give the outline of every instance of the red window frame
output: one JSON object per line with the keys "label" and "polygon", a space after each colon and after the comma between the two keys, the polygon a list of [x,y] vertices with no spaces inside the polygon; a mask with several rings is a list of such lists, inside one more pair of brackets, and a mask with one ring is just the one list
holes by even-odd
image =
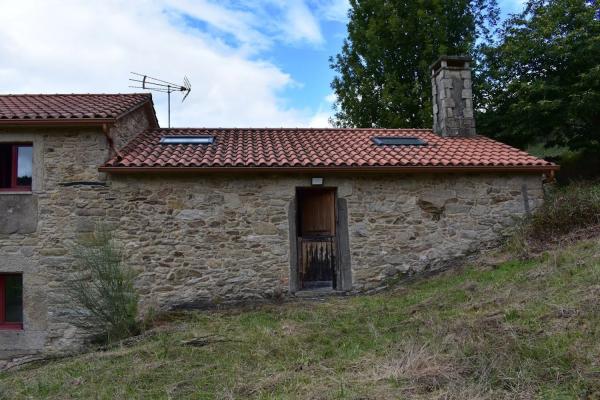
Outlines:
{"label": "red window frame", "polygon": [[6,322],[5,319],[6,306],[5,301],[5,280],[7,276],[22,275],[20,274],[7,274],[0,274],[0,330],[23,330],[23,322]]}
{"label": "red window frame", "polygon": [[[0,188],[0,192],[3,191],[12,191],[10,192],[19,191],[30,192],[32,188],[30,185],[26,186],[20,186],[17,184],[18,180],[18,147],[33,147],[33,143],[0,143],[3,145],[7,145],[11,146],[12,166],[12,173],[10,179],[10,187],[6,188]],[[33,164],[33,158],[32,161]]]}

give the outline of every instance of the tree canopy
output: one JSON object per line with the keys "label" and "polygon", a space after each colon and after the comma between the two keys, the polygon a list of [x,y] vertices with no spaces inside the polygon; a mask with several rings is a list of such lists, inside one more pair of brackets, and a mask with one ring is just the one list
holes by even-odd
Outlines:
{"label": "tree canopy", "polygon": [[339,54],[331,59],[331,66],[338,74],[331,84],[337,98],[333,123],[338,126],[363,127],[430,127],[432,123],[430,65],[439,55],[471,55],[474,60],[474,99],[478,132],[523,148],[531,144],[566,147],[573,150],[600,148],[600,0],[527,0],[522,13],[510,16],[498,29],[498,8],[495,0],[417,0],[351,0],[347,37]]}
{"label": "tree canopy", "polygon": [[498,8],[495,0],[418,0],[351,0],[347,37],[340,53],[330,60],[332,68],[339,74],[332,82],[332,87],[337,97],[335,117],[332,122],[338,126],[365,127],[427,127],[432,125],[431,87],[429,65],[441,54],[460,55],[467,54],[477,58],[477,42],[488,39],[498,17]]}
{"label": "tree canopy", "polygon": [[496,137],[511,144],[523,147],[533,143],[542,143],[547,146],[565,146],[574,150],[600,147],[600,26],[598,1],[572,0],[529,0],[521,14],[513,16],[504,23],[498,42],[495,46],[483,46],[482,51],[487,68],[477,120],[479,132]]}

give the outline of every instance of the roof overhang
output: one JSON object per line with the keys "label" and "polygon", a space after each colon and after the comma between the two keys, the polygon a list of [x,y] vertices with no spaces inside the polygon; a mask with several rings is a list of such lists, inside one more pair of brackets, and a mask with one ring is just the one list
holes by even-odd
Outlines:
{"label": "roof overhang", "polygon": [[100,127],[106,124],[114,124],[117,120],[113,118],[82,118],[78,119],[19,119],[21,120],[13,119],[0,120],[0,126],[5,127],[18,127],[29,126],[52,127],[56,126],[63,127],[98,126]]}
{"label": "roof overhang", "polygon": [[403,174],[426,173],[538,173],[550,173],[559,170],[559,165],[547,165],[545,166],[359,166],[329,167],[325,166],[303,167],[182,167],[127,167],[103,166],[99,168],[99,172],[107,172],[117,174],[150,173],[197,173],[201,174],[218,173],[386,173]]}
{"label": "roof overhang", "polygon": [[153,104],[152,97],[149,95],[147,100],[141,102],[126,110],[117,116],[110,118],[48,118],[26,119],[0,119],[0,127],[27,127],[31,126],[38,127],[102,127],[106,125],[114,125],[122,118],[134,112],[143,107],[144,108],[152,128],[158,128],[159,124],[156,115]]}

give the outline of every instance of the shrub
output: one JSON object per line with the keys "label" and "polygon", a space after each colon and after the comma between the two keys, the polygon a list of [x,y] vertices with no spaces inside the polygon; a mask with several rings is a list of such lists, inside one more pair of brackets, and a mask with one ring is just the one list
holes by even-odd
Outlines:
{"label": "shrub", "polygon": [[568,233],[579,228],[600,224],[600,185],[584,184],[580,183],[554,189],[547,195],[543,205],[532,215],[526,226],[527,236],[535,240],[543,240]]}
{"label": "shrub", "polygon": [[123,264],[122,250],[114,238],[112,231],[102,227],[97,227],[93,233],[80,238],[73,248],[73,254],[76,260],[77,271],[73,280],[68,282],[67,293],[78,309],[73,323],[77,326],[99,336],[104,341],[108,342],[121,339],[139,333],[139,326],[137,318],[138,295],[134,287],[135,274],[132,270]]}

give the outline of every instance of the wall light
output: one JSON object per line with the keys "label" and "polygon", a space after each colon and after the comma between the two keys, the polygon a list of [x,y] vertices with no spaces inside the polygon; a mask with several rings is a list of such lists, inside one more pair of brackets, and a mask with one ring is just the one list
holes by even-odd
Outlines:
{"label": "wall light", "polygon": [[312,178],[311,179],[311,184],[314,186],[322,186],[324,181],[322,177],[314,177]]}

